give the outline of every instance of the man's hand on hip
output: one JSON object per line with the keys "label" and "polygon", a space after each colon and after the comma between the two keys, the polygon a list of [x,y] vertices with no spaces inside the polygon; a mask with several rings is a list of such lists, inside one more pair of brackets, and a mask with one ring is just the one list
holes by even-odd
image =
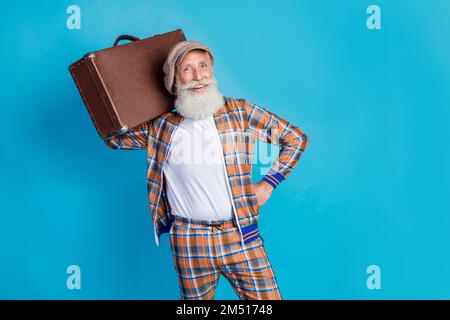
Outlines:
{"label": "man's hand on hip", "polygon": [[261,181],[252,185],[252,187],[256,195],[257,201],[259,206],[261,207],[270,197],[274,189],[271,185],[266,182],[262,180]]}

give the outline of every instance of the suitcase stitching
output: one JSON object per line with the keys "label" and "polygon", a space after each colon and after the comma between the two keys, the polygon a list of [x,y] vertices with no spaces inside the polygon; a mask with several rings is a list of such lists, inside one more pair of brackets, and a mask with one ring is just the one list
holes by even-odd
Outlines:
{"label": "suitcase stitching", "polygon": [[[100,75],[93,59],[92,60],[92,65],[95,69],[97,73],[93,73],[88,64],[88,68],[91,75],[98,90],[99,88],[100,87],[96,80],[97,80],[95,76],[93,75],[97,75],[99,79],[103,89],[103,91],[98,91],[102,93],[100,95],[106,110],[112,123],[113,123],[113,126],[118,127],[120,126],[120,121],[118,118],[111,116],[111,114],[107,106],[108,105],[105,100],[103,92],[106,92],[106,87]],[[117,111],[111,100],[110,96],[108,94],[109,101],[111,106],[117,114]],[[106,132],[108,132],[108,134],[116,132],[115,128],[110,130]]]}

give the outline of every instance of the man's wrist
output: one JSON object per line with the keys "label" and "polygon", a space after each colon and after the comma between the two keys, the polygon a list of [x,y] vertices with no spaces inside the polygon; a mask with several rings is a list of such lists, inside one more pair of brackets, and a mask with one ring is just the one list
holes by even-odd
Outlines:
{"label": "man's wrist", "polygon": [[280,174],[276,172],[272,171],[269,172],[269,173],[264,176],[262,180],[264,181],[275,189],[285,178]]}
{"label": "man's wrist", "polygon": [[272,183],[268,181],[263,178],[261,181],[261,184],[265,187],[263,188],[267,188],[269,190],[274,190],[275,188],[275,187]]}

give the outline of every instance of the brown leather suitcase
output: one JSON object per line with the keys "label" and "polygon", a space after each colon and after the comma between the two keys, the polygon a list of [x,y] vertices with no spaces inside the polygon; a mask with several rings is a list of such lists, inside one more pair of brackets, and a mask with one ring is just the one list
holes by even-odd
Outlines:
{"label": "brown leather suitcase", "polygon": [[[182,30],[178,29],[174,31],[143,39],[127,35],[119,36],[114,43],[113,47],[88,53],[79,60],[69,66],[69,70],[99,134],[103,138],[122,133],[142,123],[155,118],[169,111],[173,108],[174,97],[167,91],[164,85],[163,65],[169,51],[173,45],[186,39]],[[131,42],[118,46],[120,40],[131,40]]]}

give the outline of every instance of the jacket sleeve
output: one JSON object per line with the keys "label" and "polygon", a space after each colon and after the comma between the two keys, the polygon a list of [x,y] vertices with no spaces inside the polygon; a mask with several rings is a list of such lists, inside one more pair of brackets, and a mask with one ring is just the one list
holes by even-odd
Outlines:
{"label": "jacket sleeve", "polygon": [[103,139],[104,143],[109,147],[113,149],[137,150],[142,149],[146,149],[148,145],[149,126],[149,122],[147,121],[133,128],[122,134],[118,134],[114,136]]}
{"label": "jacket sleeve", "polygon": [[290,174],[308,145],[308,137],[301,129],[293,125],[283,118],[278,116],[264,108],[249,102],[244,102],[249,129],[256,138],[264,142],[279,145],[280,149],[278,157],[271,165],[269,172],[262,178],[275,189]]}

